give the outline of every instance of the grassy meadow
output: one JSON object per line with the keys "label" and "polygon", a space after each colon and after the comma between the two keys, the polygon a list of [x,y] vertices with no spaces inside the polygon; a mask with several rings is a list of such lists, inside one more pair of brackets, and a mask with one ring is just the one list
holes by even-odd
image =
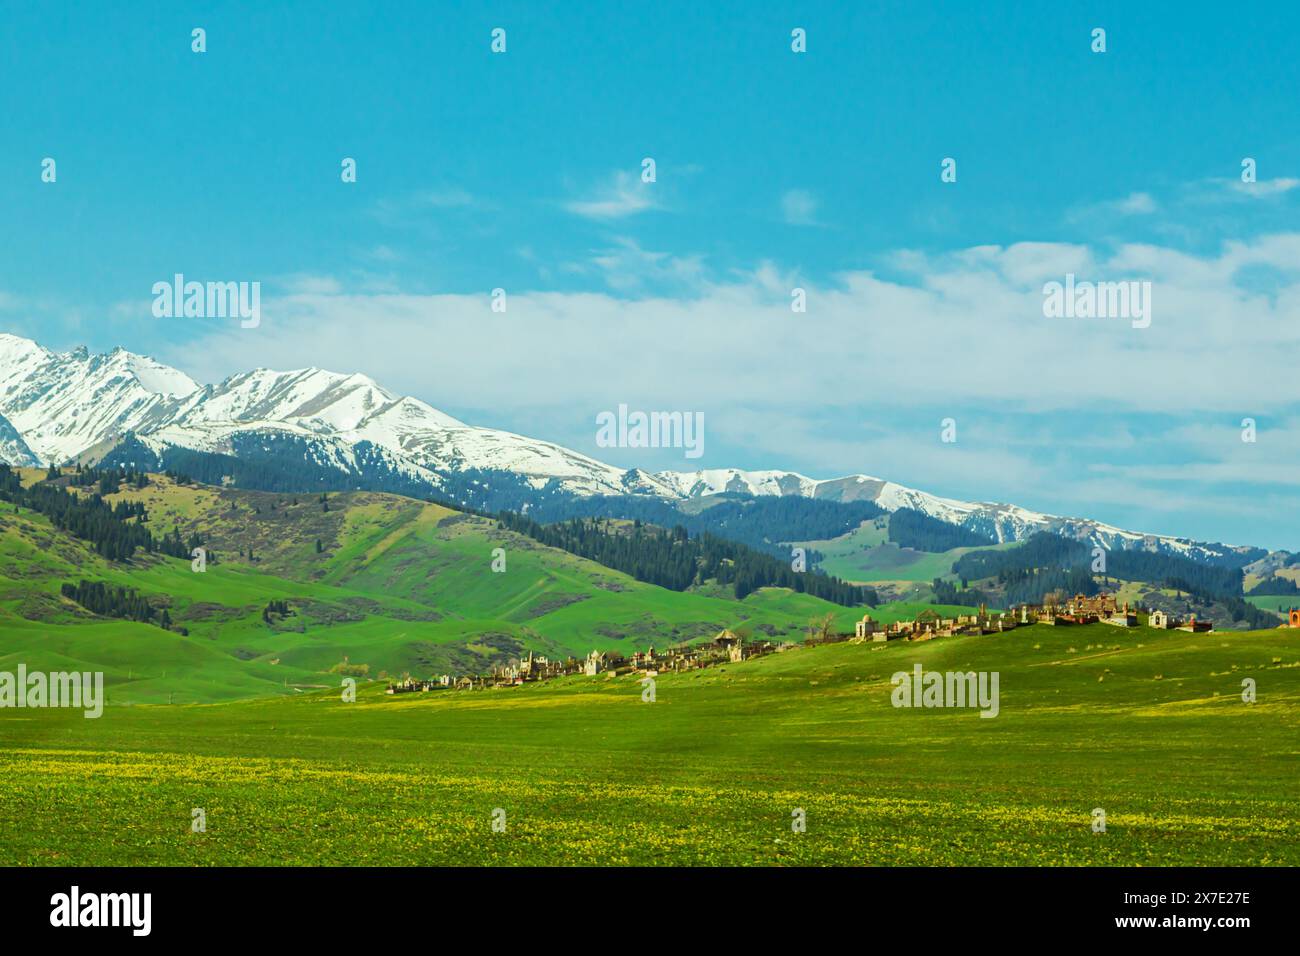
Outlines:
{"label": "grassy meadow", "polygon": [[1290,609],[1300,607],[1300,596],[1292,595],[1247,595],[1246,600],[1260,608],[1286,614]]}
{"label": "grassy meadow", "polygon": [[953,563],[973,550],[1002,550],[1016,546],[1011,542],[982,548],[962,547],[934,553],[904,548],[888,540],[888,521],[884,517],[862,522],[857,529],[833,539],[800,542],[803,546],[823,553],[818,568],[826,573],[856,583],[906,585],[928,585],[933,579],[951,577]]}
{"label": "grassy meadow", "polygon": [[[561,657],[706,639],[729,627],[755,638],[797,642],[826,615],[841,634],[864,612],[782,589],[762,588],[740,601],[715,582],[686,592],[667,591],[441,506],[385,494],[280,495],[183,484],[161,477],[112,497],[143,500],[154,532],[201,533],[214,558],[200,574],[185,560],[145,554],[113,563],[25,508],[0,508],[0,670],[103,671],[108,705],[98,720],[67,710],[0,709],[0,865],[424,864],[947,865],[982,864],[1298,864],[1297,773],[1300,750],[1300,635],[1287,631],[1212,634],[1034,626],[995,636],[805,647],[747,662],[657,678],[655,701],[645,702],[636,677],[573,677],[520,687],[386,696],[385,676],[478,673],[526,650]],[[927,670],[1000,673],[1000,715],[984,720],[975,710],[894,708],[889,677],[918,663]],[[170,613],[175,629],[96,616],[60,594],[60,584],[85,579],[133,588]],[[870,611],[882,623],[912,617],[928,604],[895,602]],[[920,556],[903,573],[927,577],[954,554]],[[343,674],[360,680],[356,702],[340,699]],[[1242,702],[1243,678],[1256,681],[1258,701]],[[205,811],[206,832],[190,832],[193,808]],[[1094,808],[1106,811],[1106,833],[1092,832]],[[506,553],[505,572],[491,570],[496,548]],[[271,602],[288,604],[289,614],[265,613]]]}
{"label": "grassy meadow", "polygon": [[[67,711],[0,711],[0,864],[412,864],[1294,865],[1299,863],[1300,641],[1286,632],[1185,634],[1093,626],[1072,628],[1030,627],[996,636],[801,648],[753,661],[659,678],[652,704],[635,678],[577,677],[514,688],[388,696],[371,683],[349,704],[334,689],[281,698],[209,704],[114,706],[95,721]],[[1000,715],[983,720],[975,710],[894,708],[889,675],[920,662],[926,670],[999,671]],[[190,832],[194,807],[206,811],[206,833]],[[1246,676],[1258,685],[1255,704],[1240,699]],[[1106,810],[1106,833],[1092,831],[1094,807]],[[791,830],[796,809],[806,813],[806,833]],[[504,811],[504,832],[492,829],[496,810]]]}

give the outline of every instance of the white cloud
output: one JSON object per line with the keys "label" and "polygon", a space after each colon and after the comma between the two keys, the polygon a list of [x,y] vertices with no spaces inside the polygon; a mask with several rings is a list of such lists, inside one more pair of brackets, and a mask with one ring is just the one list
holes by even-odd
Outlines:
{"label": "white cloud", "polygon": [[446,208],[470,206],[475,204],[475,199],[471,194],[461,188],[450,188],[438,190],[429,190],[418,194],[417,198],[420,203],[438,208]]}
{"label": "white cloud", "polygon": [[1154,213],[1158,207],[1151,195],[1145,192],[1134,192],[1124,199],[1118,201],[1114,204],[1117,211],[1127,215],[1137,215]]}
{"label": "white cloud", "polygon": [[1232,188],[1238,193],[1256,198],[1268,198],[1284,194],[1300,186],[1300,179],[1294,178],[1276,178],[1268,180],[1259,180],[1253,183],[1247,183],[1236,180],[1229,181]]}
{"label": "white cloud", "polygon": [[1243,183],[1239,177],[1215,177],[1194,182],[1184,186],[1184,195],[1188,201],[1198,204],[1217,204],[1255,200],[1279,200],[1300,186],[1300,178],[1280,177],[1259,180],[1253,183]]}
{"label": "white cloud", "polygon": [[808,191],[801,189],[793,189],[786,192],[781,199],[782,214],[786,223],[793,225],[816,225],[816,215],[819,204],[816,198]]}
{"label": "white cloud", "polygon": [[617,237],[614,246],[595,252],[587,263],[569,263],[565,270],[577,274],[599,274],[610,288],[622,292],[637,291],[649,286],[679,290],[698,286],[703,280],[703,262],[700,256],[675,256],[668,253],[645,250],[633,238]]}
{"label": "white cloud", "polygon": [[[1110,252],[1075,244],[1037,243],[978,247],[940,255],[897,253],[912,271],[906,284],[860,269],[820,283],[767,261],[750,272],[711,276],[701,259],[648,250],[626,237],[572,267],[607,285],[611,292],[511,291],[507,313],[493,313],[488,295],[365,293],[352,283],[304,282],[293,295],[264,295],[260,329],[220,328],[161,357],[206,382],[255,366],[294,368],[309,364],[369,374],[394,391],[415,395],[477,424],[533,424],[531,432],[625,466],[649,463],[606,455],[592,443],[590,423],[596,411],[618,405],[704,411],[713,448],[734,450],[708,466],[795,467],[819,477],[861,471],[957,497],[1008,501],[1051,512],[1081,514],[1152,532],[1263,541],[1280,534],[1241,489],[1254,488],[1282,514],[1300,505],[1277,489],[1295,482],[1300,401],[1291,370],[1300,364],[1300,232],[1228,244],[1202,257],[1154,245],[1127,245]],[[1153,283],[1153,324],[1136,330],[1125,320],[1044,318],[1041,283],[1068,270],[1083,280],[1147,279]],[[1238,284],[1238,272],[1256,264],[1278,269],[1278,288],[1266,297]],[[939,418],[955,417],[961,438],[956,447],[937,442]],[[1261,423],[1258,443],[1243,444],[1235,424],[1248,415]],[[790,311],[790,288],[807,289],[807,313]],[[749,462],[731,460],[743,448]]]}
{"label": "white cloud", "polygon": [[380,244],[371,248],[364,253],[368,258],[378,261],[385,262],[395,262],[401,260],[402,255],[388,245]]}
{"label": "white cloud", "polygon": [[391,196],[377,199],[369,208],[369,215],[384,226],[405,228],[416,227],[428,230],[433,210],[446,214],[453,210],[465,210],[487,208],[487,204],[460,187],[447,187],[421,190],[395,197]]}
{"label": "white cloud", "polygon": [[[592,292],[511,292],[508,315],[493,314],[485,297],[468,295],[300,294],[287,298],[263,297],[263,325],[256,333],[215,334],[182,359],[187,370],[223,374],[247,366],[253,350],[260,365],[317,364],[361,371],[436,402],[448,395],[473,395],[482,407],[522,407],[540,399],[605,407],[614,396],[636,393],[694,408],[721,401],[764,405],[776,394],[790,407],[904,406],[937,391],[958,410],[986,403],[1037,409],[1109,407],[1142,411],[1249,408],[1256,414],[1298,399],[1291,370],[1300,366],[1300,275],[1288,271],[1274,296],[1264,297],[1237,286],[1233,277],[1244,264],[1296,263],[1300,233],[1226,245],[1219,254],[1204,257],[1138,244],[1104,255],[1080,246],[1044,243],[989,247],[927,260],[918,284],[903,285],[861,270],[820,285],[805,279],[807,314],[790,312],[789,277],[772,265],[722,281],[707,278],[701,260],[651,252],[626,238],[574,268],[599,276],[625,297]],[[1043,316],[1041,280],[1071,270],[1082,280],[1144,279],[1153,282],[1151,328],[1135,329],[1124,319],[1050,319]],[[584,373],[566,376],[538,356],[553,356]],[[429,356],[456,356],[432,371]],[[674,297],[661,294],[663,282],[676,283]]]}
{"label": "white cloud", "polygon": [[1066,220],[1073,223],[1121,217],[1151,215],[1159,211],[1160,206],[1151,194],[1143,191],[1135,191],[1122,198],[1075,206],[1066,213]]}
{"label": "white cloud", "polygon": [[342,284],[336,277],[300,273],[279,277],[276,283],[277,287],[289,295],[325,296],[336,295],[342,291]]}
{"label": "white cloud", "polygon": [[634,176],[624,171],[616,172],[610,182],[587,198],[566,203],[564,208],[570,212],[586,218],[602,220],[622,218],[658,207],[653,192],[655,185],[642,182],[639,176]]}

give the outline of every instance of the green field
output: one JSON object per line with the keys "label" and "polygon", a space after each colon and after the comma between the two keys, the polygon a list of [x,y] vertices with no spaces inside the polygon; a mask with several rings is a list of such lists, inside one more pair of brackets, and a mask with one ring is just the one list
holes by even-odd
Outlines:
{"label": "green field", "polygon": [[827,574],[856,583],[908,582],[927,583],[934,579],[951,576],[953,563],[972,550],[1002,550],[1017,546],[1014,542],[980,548],[964,547],[936,553],[916,551],[888,541],[887,520],[876,519],[865,522],[852,532],[830,540],[800,542],[802,546],[819,551],[825,556],[816,566]]}
{"label": "green field", "polygon": [[[180,559],[146,555],[114,564],[28,510],[0,507],[0,671],[104,671],[109,705],[98,720],[67,710],[0,709],[0,864],[1042,864],[1297,864],[1300,651],[1294,631],[1211,634],[1033,626],[996,636],[802,647],[758,660],[657,678],[656,701],[643,703],[637,678],[580,677],[494,690],[384,695],[385,676],[478,673],[527,649],[561,657],[706,639],[729,627],[757,638],[801,642],[810,624],[829,615],[842,634],[864,613],[784,589],[760,589],[740,601],[715,581],[690,592],[670,592],[498,528],[494,521],[399,497],[358,492],[319,498],[187,486],[159,479],[121,495],[146,501],[154,531],[201,532],[217,558],[200,574]],[[1000,716],[982,720],[974,710],[893,708],[890,675],[920,662],[927,670],[1000,673]],[[85,578],[136,588],[190,632],[95,616],[60,594],[60,584]],[[912,617],[928,604],[892,603],[870,611],[882,623]],[[342,674],[361,674],[359,701],[342,701]],[[206,811],[207,832],[189,832],[194,807]],[[1257,682],[1258,702],[1241,701],[1242,678]],[[292,614],[264,616],[269,601],[288,601]],[[1107,813],[1106,833],[1092,832],[1094,807]],[[494,548],[505,549],[506,571],[491,571]],[[806,813],[806,833],[791,830],[793,811]],[[505,812],[505,831],[492,830],[494,810]]]}
{"label": "green field", "polygon": [[1246,595],[1246,601],[1262,609],[1285,613],[1293,608],[1300,607],[1300,596],[1294,595]]}
{"label": "green field", "polygon": [[[1218,635],[1119,631],[1097,625],[1070,629],[1036,626],[997,636],[801,648],[763,659],[658,679],[656,701],[644,703],[636,679],[577,678],[507,689],[387,696],[372,684],[350,705],[334,691],[234,704],[112,707],[98,721],[65,711],[0,711],[0,864],[1083,864],[1300,864],[1300,798],[1295,785],[1300,754],[1300,642],[1283,632]],[[982,720],[974,710],[893,708],[890,675],[919,661],[927,670],[998,671],[1001,714]],[[190,833],[191,809],[206,811],[207,833]],[[1240,700],[1242,678],[1257,682],[1258,702]],[[1106,810],[1106,833],[1092,832],[1093,808]],[[806,811],[806,833],[791,832],[794,810]],[[504,810],[505,832],[491,828],[496,809]]]}
{"label": "green field", "polygon": [[[144,500],[155,531],[201,532],[219,559],[197,574],[188,561],[141,554],[126,564],[102,560],[84,543],[56,530],[44,516],[28,511],[0,510],[0,668],[103,670],[114,703],[191,703],[304,692],[332,684],[336,667],[365,668],[369,677],[484,673],[494,664],[530,651],[560,658],[584,656],[593,649],[632,650],[711,638],[724,628],[744,628],[754,639],[801,640],[810,622],[830,614],[839,630],[849,630],[862,612],[785,590],[761,590],[738,602],[731,593],[672,592],[497,527],[496,522],[401,497],[359,492],[330,496],[327,508],[315,497],[180,486],[157,477],[147,488],[112,497]],[[84,578],[134,588],[168,613],[189,635],[143,623],[95,618],[59,595],[60,584]],[[294,613],[267,621],[261,613],[269,601],[288,601]],[[491,570],[496,548],[504,549],[505,572]],[[912,611],[905,607],[877,615],[889,621]]]}

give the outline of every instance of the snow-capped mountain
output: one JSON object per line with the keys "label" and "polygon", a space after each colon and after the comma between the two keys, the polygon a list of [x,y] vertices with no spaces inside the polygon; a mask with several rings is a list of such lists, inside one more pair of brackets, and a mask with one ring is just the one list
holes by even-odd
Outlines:
{"label": "snow-capped mountain", "polygon": [[238,374],[216,385],[201,386],[182,372],[120,348],[103,355],[90,355],[84,348],[56,354],[27,339],[0,332],[0,460],[26,466],[102,458],[129,436],[157,460],[176,449],[244,458],[254,451],[272,457],[288,448],[313,467],[346,476],[360,486],[378,474],[431,490],[442,489],[456,476],[472,470],[519,477],[529,488],[582,496],[637,494],[679,500],[722,494],[789,495],[838,501],[870,500],[887,511],[910,508],[1004,541],[1019,540],[1037,531],[1049,531],[1112,548],[1156,550],[1213,560],[1242,549],[1172,537],[1140,534],[1085,519],[1049,515],[1006,504],[947,499],[863,474],[819,481],[791,471],[710,470],[654,473],[612,466],[556,444],[504,431],[468,425],[417,399],[393,394],[366,376],[311,368],[285,372],[260,369]]}
{"label": "snow-capped mountain", "polygon": [[198,391],[199,385],[183,373],[119,348],[107,354],[91,356],[84,348],[65,353],[54,353],[29,340],[8,334],[0,334],[0,412],[17,430],[32,452],[43,462],[67,460],[108,439],[115,438],[131,430],[144,432],[171,421],[181,407],[183,397]]}
{"label": "snow-capped mountain", "polygon": [[992,537],[998,542],[1017,541],[1043,531],[1081,540],[1108,550],[1152,550],[1212,560],[1234,552],[1244,553],[1252,549],[1195,541],[1191,539],[1134,532],[1092,520],[1051,515],[1008,504],[987,502],[969,502],[941,497],[875,477],[858,475],[826,480],[812,479],[794,472],[723,469],[692,472],[666,472],[656,475],[680,496],[695,497],[727,493],[758,495],[795,494],[811,498],[845,502],[867,500],[890,512],[903,508],[915,510],[932,517]]}
{"label": "snow-capped mountain", "polygon": [[28,467],[38,466],[40,462],[14,426],[6,418],[0,417],[0,461],[19,466]]}
{"label": "snow-capped mountain", "polygon": [[170,447],[229,454],[252,436],[302,439],[316,463],[346,471],[359,471],[358,445],[379,456],[391,471],[438,488],[445,474],[473,468],[515,473],[538,489],[553,481],[576,494],[655,494],[672,497],[672,491],[646,472],[617,468],[555,444],[503,431],[468,425],[416,399],[395,395],[363,375],[336,373],[313,368],[284,372],[261,369],[238,374],[217,385],[201,386],[185,374],[119,348],[106,355],[91,356],[83,349],[56,354],[29,340],[0,333],[0,409],[42,464],[102,455],[131,433],[154,452]]}

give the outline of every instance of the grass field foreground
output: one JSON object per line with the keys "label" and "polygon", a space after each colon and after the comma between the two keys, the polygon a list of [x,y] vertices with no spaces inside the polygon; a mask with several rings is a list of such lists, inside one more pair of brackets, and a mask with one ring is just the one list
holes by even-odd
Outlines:
{"label": "grass field foreground", "polygon": [[[364,685],[356,703],[343,703],[337,691],[222,704],[110,707],[98,721],[67,711],[7,711],[0,714],[0,863],[45,865],[212,864],[860,864],[1294,865],[1299,863],[1300,643],[1286,631],[1199,635],[1094,627],[1031,627],[996,636],[803,648],[759,660],[657,678],[655,702],[645,703],[636,678],[574,678],[498,690],[387,696],[378,685]],[[1001,703],[996,720],[968,710],[892,707],[890,675],[918,664],[931,671],[999,671]],[[206,833],[190,832],[195,807],[205,814]],[[1255,704],[1241,699],[1246,677],[1258,687]],[[1095,809],[1105,811],[1105,833],[1094,832]],[[791,826],[802,810],[807,831]]]}

